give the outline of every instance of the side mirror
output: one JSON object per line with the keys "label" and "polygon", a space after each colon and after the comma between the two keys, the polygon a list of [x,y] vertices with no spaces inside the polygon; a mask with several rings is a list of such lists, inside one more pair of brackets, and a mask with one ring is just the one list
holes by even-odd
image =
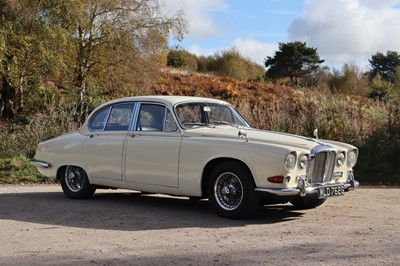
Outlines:
{"label": "side mirror", "polygon": [[247,140],[245,141],[248,142],[247,134],[246,131],[242,130],[239,130],[238,135],[239,138]]}
{"label": "side mirror", "polygon": [[313,131],[313,135],[316,139],[320,138],[318,136],[318,129],[316,129]]}

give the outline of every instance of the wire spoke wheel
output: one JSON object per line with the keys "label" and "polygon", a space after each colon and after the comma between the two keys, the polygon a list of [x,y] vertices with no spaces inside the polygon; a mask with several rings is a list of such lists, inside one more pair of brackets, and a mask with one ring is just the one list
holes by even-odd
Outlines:
{"label": "wire spoke wheel", "polygon": [[242,183],[238,177],[233,173],[229,172],[225,172],[218,176],[215,182],[214,189],[214,196],[218,204],[225,210],[231,211],[236,209],[241,203],[243,199],[243,187]]}
{"label": "wire spoke wheel", "polygon": [[77,199],[87,199],[91,197],[94,193],[97,187],[91,185],[85,170],[77,166],[66,166],[63,170],[58,177],[65,195],[70,198]]}
{"label": "wire spoke wheel", "polygon": [[65,183],[69,190],[73,192],[79,192],[85,184],[86,180],[86,175],[84,171],[80,168],[71,166],[68,166],[65,172]]}

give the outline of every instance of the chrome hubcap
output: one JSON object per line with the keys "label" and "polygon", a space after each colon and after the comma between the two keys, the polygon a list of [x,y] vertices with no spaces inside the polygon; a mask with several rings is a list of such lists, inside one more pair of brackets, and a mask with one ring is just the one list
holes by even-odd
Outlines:
{"label": "chrome hubcap", "polygon": [[85,174],[83,170],[79,168],[71,166],[68,166],[65,173],[65,182],[69,190],[73,191],[71,192],[76,192],[80,191],[84,184],[85,180]]}
{"label": "chrome hubcap", "polygon": [[214,195],[217,202],[223,209],[231,211],[236,209],[240,205],[243,198],[243,187],[241,182],[239,178],[234,174],[230,172],[227,172],[220,175],[216,180],[214,187]]}

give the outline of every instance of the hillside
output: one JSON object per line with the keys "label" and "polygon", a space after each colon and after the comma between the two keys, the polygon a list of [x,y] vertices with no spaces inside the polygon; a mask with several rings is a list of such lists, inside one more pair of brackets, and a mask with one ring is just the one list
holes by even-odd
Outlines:
{"label": "hillside", "polygon": [[352,133],[359,134],[361,128],[363,132],[372,130],[371,125],[373,117],[369,117],[369,110],[378,111],[379,107],[375,101],[360,96],[334,95],[328,92],[305,89],[296,89],[287,86],[253,82],[241,82],[232,78],[186,72],[167,69],[151,87],[151,92],[155,94],[170,95],[180,95],[199,96],[217,98],[228,101],[238,108],[238,109],[253,126],[262,129],[281,131],[309,136],[315,128],[319,128],[324,137],[345,141],[349,133],[340,131],[345,128]]}
{"label": "hillside", "polygon": [[[398,157],[400,144],[393,142],[399,134],[399,126],[389,119],[397,109],[393,111],[391,106],[364,97],[343,95],[308,89],[296,89],[285,86],[251,82],[241,82],[231,78],[211,75],[186,72],[166,68],[152,82],[146,90],[135,94],[179,95],[211,97],[225,100],[233,104],[253,127],[261,129],[311,136],[314,129],[318,127],[320,137],[355,144],[360,150],[360,157],[357,169],[361,176],[360,181],[373,184],[399,184],[399,170],[394,166],[400,162]],[[43,99],[42,108],[35,107],[35,112],[23,113],[12,121],[2,121],[0,137],[1,146],[0,171],[0,183],[19,182],[36,182],[41,179],[36,170],[28,165],[28,158],[33,156],[36,144],[41,141],[68,131],[76,130],[85,117],[77,116],[77,110],[82,109],[82,102],[76,106],[68,100],[68,95],[50,94]],[[92,98],[84,113],[85,115],[98,104],[116,96],[104,95],[100,97]],[[376,145],[377,141],[382,145]],[[382,155],[377,158],[376,154]]]}
{"label": "hillside", "polygon": [[224,99],[236,106],[250,124],[256,128],[297,134],[307,136],[312,136],[313,129],[318,128],[320,138],[346,142],[358,146],[360,154],[356,170],[357,179],[364,184],[385,185],[400,185],[400,130],[400,107],[397,103],[387,103],[360,96],[340,94],[334,94],[325,90],[314,90],[307,88],[296,89],[287,86],[258,83],[241,82],[230,78],[184,72],[169,69],[164,71],[158,80],[151,86],[152,93],[168,95],[192,95]]}

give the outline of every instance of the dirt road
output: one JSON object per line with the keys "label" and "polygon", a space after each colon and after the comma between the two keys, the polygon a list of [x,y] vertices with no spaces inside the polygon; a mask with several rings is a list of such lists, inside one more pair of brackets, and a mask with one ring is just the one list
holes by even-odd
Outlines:
{"label": "dirt road", "polygon": [[157,195],[142,195],[138,193],[126,191],[98,191],[92,200],[71,200],[64,197],[59,186],[53,185],[40,185],[38,186],[0,186],[0,265],[206,265],[400,265],[400,189],[361,188],[342,197],[329,199],[324,205],[316,209],[304,211],[295,211],[288,205],[261,207],[253,218],[245,221],[234,221],[221,218],[215,215],[208,205],[208,201],[190,201],[184,198],[164,197]]}

